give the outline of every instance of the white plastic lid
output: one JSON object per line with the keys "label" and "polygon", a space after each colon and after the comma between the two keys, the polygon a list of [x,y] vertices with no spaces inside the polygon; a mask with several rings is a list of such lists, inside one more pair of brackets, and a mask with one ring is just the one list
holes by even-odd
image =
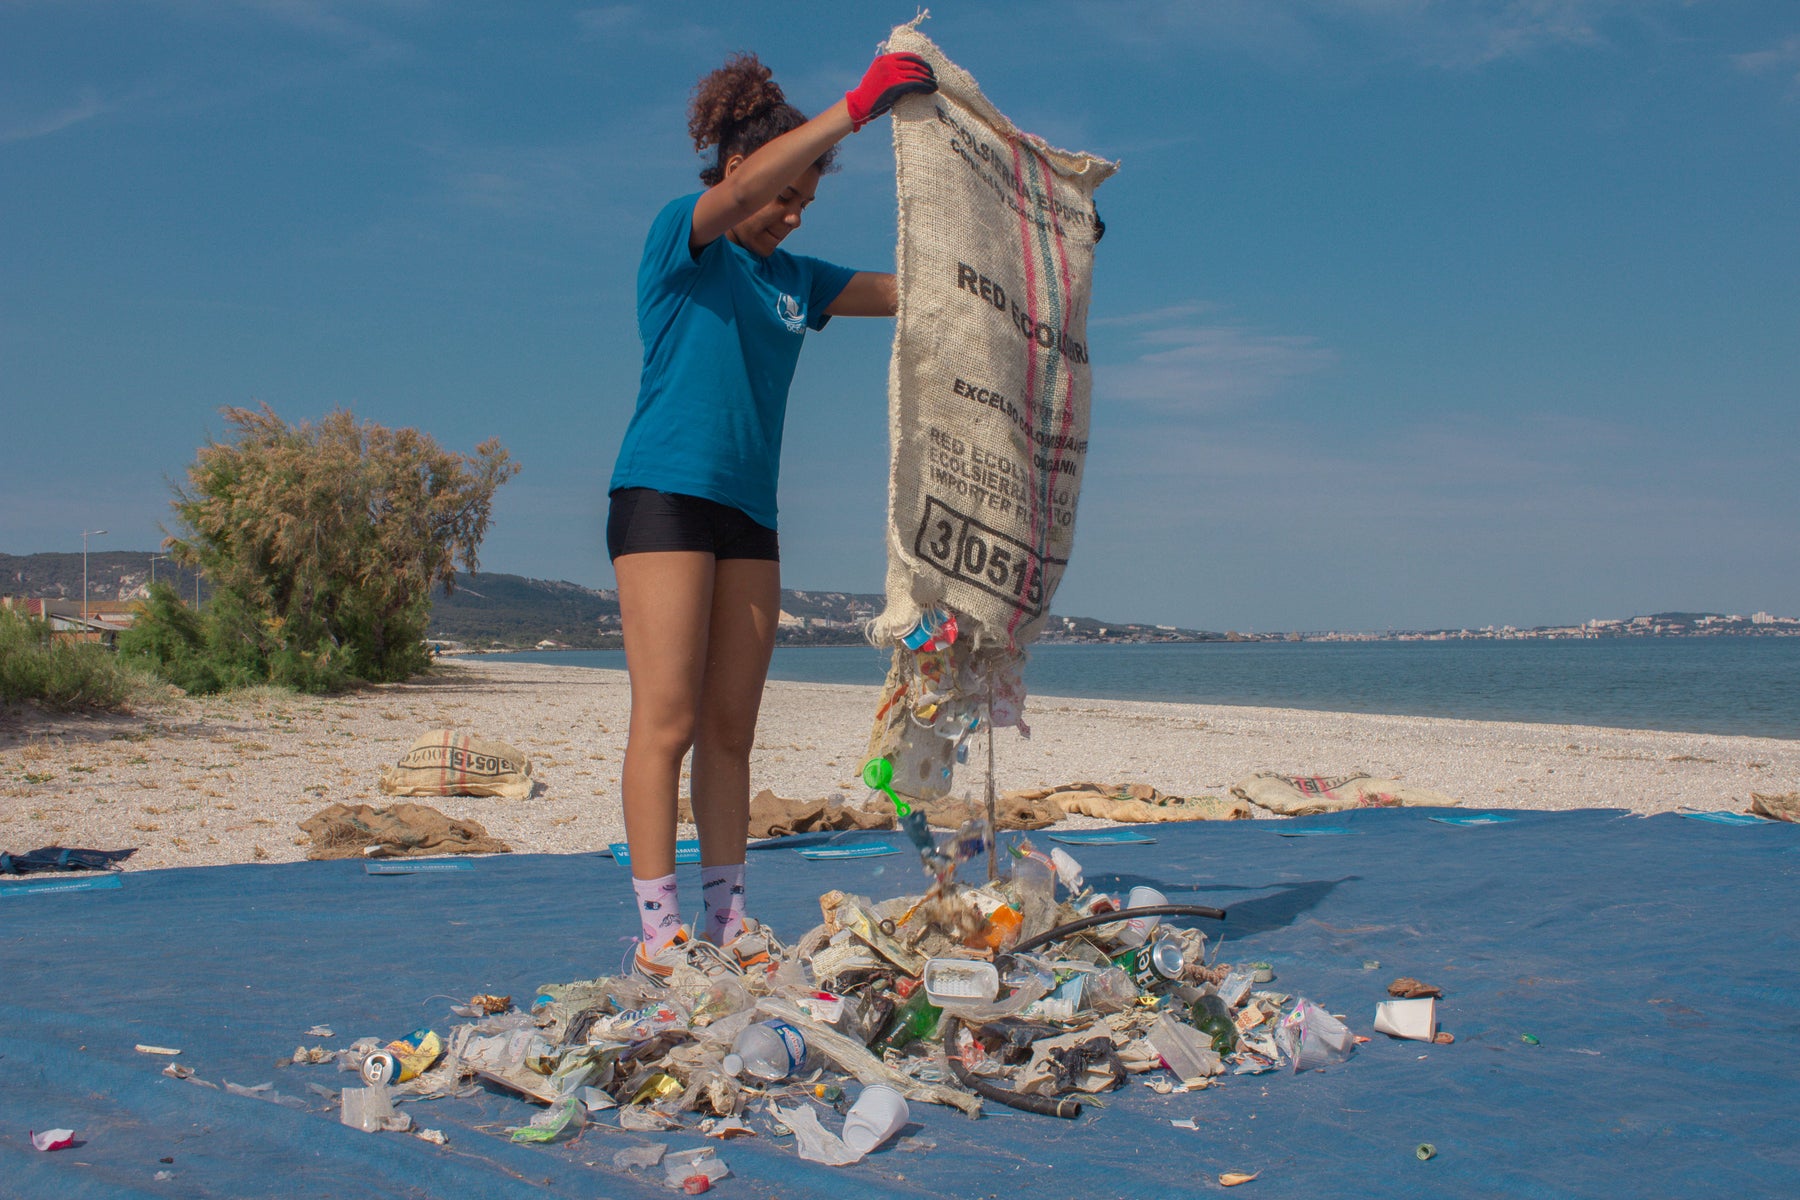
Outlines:
{"label": "white plastic lid", "polygon": [[743,1074],[745,1067],[742,1057],[735,1053],[728,1053],[723,1060],[723,1068],[727,1074],[733,1077],[738,1077]]}

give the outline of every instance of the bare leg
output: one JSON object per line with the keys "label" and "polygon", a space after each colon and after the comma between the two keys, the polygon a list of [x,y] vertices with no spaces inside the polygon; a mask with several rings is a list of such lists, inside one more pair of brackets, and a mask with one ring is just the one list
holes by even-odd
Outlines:
{"label": "bare leg", "polygon": [[706,552],[629,553],[614,560],[631,691],[631,715],[621,784],[624,817],[634,879],[651,880],[675,872],[676,812],[681,763],[693,743],[708,652],[708,630],[714,599],[714,557]]}
{"label": "bare leg", "polygon": [[780,575],[777,561],[728,558],[716,564],[710,620],[710,638],[695,733],[692,790],[704,866],[720,866],[744,863],[748,823],[749,761],[780,608]]}

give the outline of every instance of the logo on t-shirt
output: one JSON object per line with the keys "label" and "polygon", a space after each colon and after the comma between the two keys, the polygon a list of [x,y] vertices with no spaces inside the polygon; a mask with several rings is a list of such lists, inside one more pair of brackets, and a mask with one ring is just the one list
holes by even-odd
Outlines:
{"label": "logo on t-shirt", "polygon": [[803,333],[806,325],[806,317],[803,305],[792,296],[784,293],[777,298],[776,305],[776,312],[791,333]]}

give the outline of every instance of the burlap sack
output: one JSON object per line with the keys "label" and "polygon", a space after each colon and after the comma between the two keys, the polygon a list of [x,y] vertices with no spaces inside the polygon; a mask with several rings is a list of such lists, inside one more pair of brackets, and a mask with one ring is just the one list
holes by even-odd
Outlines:
{"label": "burlap sack", "polygon": [[[759,839],[822,831],[889,829],[895,827],[896,819],[891,804],[883,810],[869,806],[859,809],[845,803],[833,804],[827,799],[805,800],[781,797],[768,789],[763,789],[750,799],[748,837]],[[685,796],[678,799],[677,822],[691,824],[694,820],[691,798]]]}
{"label": "burlap sack", "polygon": [[347,806],[336,802],[298,824],[312,839],[307,855],[308,859],[413,857],[457,853],[509,853],[509,845],[488,835],[484,827],[473,821],[454,820],[428,806],[404,803],[378,809],[367,805]]}
{"label": "burlap sack", "polygon": [[530,798],[533,787],[531,762],[522,753],[507,744],[441,729],[421,735],[394,767],[384,768],[379,781],[380,790],[389,795],[412,796],[493,796],[516,800]]}
{"label": "burlap sack", "polygon": [[890,370],[891,477],[887,606],[871,630],[878,642],[903,635],[934,604],[964,616],[962,635],[980,648],[1021,646],[1036,636],[1069,558],[1088,437],[1090,370],[1085,329],[1095,246],[1103,230],[1092,196],[1116,165],[1091,155],[1060,151],[1019,130],[986,99],[972,78],[916,29],[916,22],[894,29],[887,50],[917,54],[933,65],[939,86],[936,94],[903,98],[892,113],[899,203],[899,314]]}
{"label": "burlap sack", "polygon": [[1054,787],[1007,792],[1003,798],[1054,805],[1065,815],[1080,815],[1126,823],[1149,823],[1202,820],[1228,820],[1251,819],[1255,811],[1240,799],[1224,800],[1210,796],[1184,797],[1167,794],[1150,785],[1139,783],[1104,785],[1087,782],[1077,782]]}
{"label": "burlap sack", "polygon": [[1452,807],[1460,804],[1457,800],[1439,792],[1409,786],[1392,779],[1378,779],[1359,773],[1336,777],[1291,776],[1270,772],[1259,772],[1231,787],[1232,795],[1280,815],[1299,816],[1364,807],[1420,806],[1429,807]]}
{"label": "burlap sack", "polygon": [[1800,791],[1783,794],[1751,793],[1750,812],[1767,818],[1790,822],[1800,821]]}

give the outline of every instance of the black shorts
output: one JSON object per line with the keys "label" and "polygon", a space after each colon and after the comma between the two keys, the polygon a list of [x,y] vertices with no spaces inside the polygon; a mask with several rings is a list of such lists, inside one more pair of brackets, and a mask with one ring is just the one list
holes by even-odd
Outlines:
{"label": "black shorts", "polygon": [[713,554],[716,559],[751,559],[779,561],[777,531],[758,524],[739,509],[703,498],[642,488],[623,488],[611,493],[607,533],[609,556],[613,559],[638,552],[697,551]]}

